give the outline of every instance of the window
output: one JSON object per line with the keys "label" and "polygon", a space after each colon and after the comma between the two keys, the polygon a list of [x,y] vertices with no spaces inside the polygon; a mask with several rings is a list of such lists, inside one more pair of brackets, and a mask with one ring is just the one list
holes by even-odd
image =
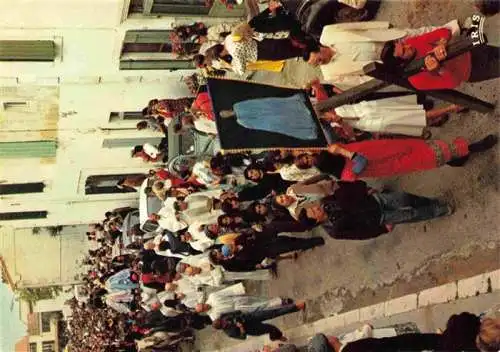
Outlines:
{"label": "window", "polygon": [[102,194],[123,193],[128,193],[135,192],[137,191],[133,188],[126,187],[122,188],[118,188],[117,183],[121,180],[127,178],[139,178],[145,175],[138,173],[133,174],[124,174],[102,175],[95,175],[87,177],[85,184],[85,194],[88,195]]}
{"label": "window", "polygon": [[55,342],[53,341],[46,341],[42,342],[42,352],[55,352]]}
{"label": "window", "polygon": [[37,352],[37,343],[30,343],[29,346],[29,352]]}
{"label": "window", "polygon": [[210,11],[210,1],[202,0],[131,0],[129,10],[129,14],[136,13],[140,13],[144,15],[171,14],[200,15],[207,15]]}
{"label": "window", "polygon": [[51,311],[47,312],[43,312],[40,314],[41,324],[41,329],[42,333],[46,333],[51,331],[51,320],[56,318],[61,314],[60,311]]}
{"label": "window", "polygon": [[26,102],[22,102],[16,101],[18,102],[4,102],[3,105],[3,110],[9,112],[26,112],[27,104]]}
{"label": "window", "polygon": [[0,159],[5,158],[41,158],[54,157],[56,156],[57,142],[55,141],[23,141],[21,142],[0,142]]}
{"label": "window", "polygon": [[128,111],[130,112],[111,112],[109,122],[114,122],[122,120],[143,120],[144,116],[142,115],[142,111],[132,112]]}
{"label": "window", "polygon": [[38,193],[43,192],[44,188],[45,188],[45,184],[41,182],[31,183],[9,184],[0,184],[0,195],[15,194],[34,193]]}
{"label": "window", "polygon": [[184,52],[188,53],[186,57],[179,57],[174,51],[174,46],[171,40],[172,31],[166,30],[134,30],[132,31],[127,31],[123,43],[120,61],[120,69],[125,70],[132,70],[167,69],[171,70],[182,69],[194,69],[194,65],[190,58],[190,56],[198,52],[199,45],[192,43],[180,43],[176,45],[182,45]]}
{"label": "window", "polygon": [[56,56],[56,47],[54,41],[40,40],[2,40],[0,43],[0,61],[24,61],[47,62],[53,62]]}
{"label": "window", "polygon": [[137,145],[142,145],[146,143],[158,146],[162,140],[162,138],[154,138],[156,137],[149,138],[145,138],[132,138],[110,139],[103,139],[103,148],[132,148]]}
{"label": "window", "polygon": [[48,212],[46,211],[27,211],[25,212],[16,212],[0,213],[0,221],[21,220],[36,219],[47,218]]}

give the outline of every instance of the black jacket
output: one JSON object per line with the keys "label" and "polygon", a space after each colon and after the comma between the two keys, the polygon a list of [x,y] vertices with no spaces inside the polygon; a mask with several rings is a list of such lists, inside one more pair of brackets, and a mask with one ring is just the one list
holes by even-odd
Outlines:
{"label": "black jacket", "polygon": [[328,221],[322,224],[323,228],[327,231],[330,236],[339,239],[363,240],[376,237],[387,232],[386,226],[381,225],[381,219],[382,215],[380,206],[373,196],[369,193],[369,189],[364,181],[359,181],[352,182],[338,182],[339,187],[332,196],[325,197],[321,201],[322,206],[328,216]]}
{"label": "black jacket", "polygon": [[250,187],[244,189],[238,193],[238,199],[241,201],[249,201],[258,200],[264,198],[274,190],[278,194],[285,192],[288,187],[294,183],[294,182],[283,180],[279,174],[265,174],[263,178],[260,180],[256,186]]}

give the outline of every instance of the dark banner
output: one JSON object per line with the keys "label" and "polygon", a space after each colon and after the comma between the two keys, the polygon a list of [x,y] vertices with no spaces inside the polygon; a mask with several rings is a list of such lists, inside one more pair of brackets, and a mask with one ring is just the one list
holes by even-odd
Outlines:
{"label": "dark banner", "polygon": [[212,100],[221,147],[224,152],[234,152],[246,150],[255,151],[278,149],[301,149],[324,148],[327,144],[317,116],[306,93],[302,90],[279,87],[242,81],[211,78],[208,81],[208,89]]}

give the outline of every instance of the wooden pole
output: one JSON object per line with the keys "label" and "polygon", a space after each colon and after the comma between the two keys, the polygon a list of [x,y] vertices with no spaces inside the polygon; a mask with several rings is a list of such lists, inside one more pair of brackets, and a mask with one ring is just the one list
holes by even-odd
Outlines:
{"label": "wooden pole", "polygon": [[[393,84],[415,91],[422,92],[430,96],[456,104],[484,113],[490,112],[494,109],[494,105],[476,98],[454,90],[443,90],[419,91],[409,84],[406,78],[411,76],[421,71],[424,67],[424,58],[413,60],[413,61],[400,72],[392,72],[388,70],[380,63],[374,62],[365,66],[363,70],[365,74],[374,78],[362,84],[347,90],[341,94],[331,97],[326,100],[317,103],[316,107],[320,112],[324,112],[346,104],[353,103],[374,92]],[[486,40],[479,42],[475,38],[463,37],[458,40],[451,43],[447,46],[447,56],[445,61],[454,58],[479,46],[486,44]]]}

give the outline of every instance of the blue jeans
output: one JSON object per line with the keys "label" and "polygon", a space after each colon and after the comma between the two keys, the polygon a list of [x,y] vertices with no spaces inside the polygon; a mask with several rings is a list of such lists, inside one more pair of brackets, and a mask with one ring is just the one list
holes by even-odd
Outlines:
{"label": "blue jeans", "polygon": [[393,224],[417,222],[431,219],[443,216],[447,214],[449,210],[448,205],[437,199],[418,196],[403,192],[388,192],[384,193],[377,193],[373,195],[378,202],[382,212],[381,224]]}

